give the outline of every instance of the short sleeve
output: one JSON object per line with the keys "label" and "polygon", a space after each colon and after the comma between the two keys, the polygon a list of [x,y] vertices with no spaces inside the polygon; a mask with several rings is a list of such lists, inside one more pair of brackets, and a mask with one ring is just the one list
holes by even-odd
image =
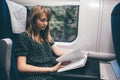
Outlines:
{"label": "short sleeve", "polygon": [[18,38],[15,44],[15,49],[14,47],[16,55],[19,56],[24,56],[28,54],[29,52],[28,48],[29,44],[27,38],[27,36],[26,35],[22,33],[23,34],[20,34],[19,33]]}
{"label": "short sleeve", "polygon": [[50,44],[52,47],[55,43],[54,40],[51,40]]}

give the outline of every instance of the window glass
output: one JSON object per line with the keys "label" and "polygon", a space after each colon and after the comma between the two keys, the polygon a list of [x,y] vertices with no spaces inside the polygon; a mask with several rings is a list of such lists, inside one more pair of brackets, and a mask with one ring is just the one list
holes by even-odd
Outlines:
{"label": "window glass", "polygon": [[72,41],[76,38],[78,30],[78,20],[79,16],[78,15],[79,11],[79,7],[75,5],[76,6],[72,5],[67,5],[65,6],[49,6],[49,8],[50,8],[52,12],[52,16],[50,21],[51,33],[52,36],[55,41],[62,42],[68,42]]}

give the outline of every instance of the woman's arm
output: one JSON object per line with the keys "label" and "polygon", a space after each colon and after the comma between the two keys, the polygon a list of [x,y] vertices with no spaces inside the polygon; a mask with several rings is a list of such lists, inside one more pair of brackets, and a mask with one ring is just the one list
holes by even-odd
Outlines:
{"label": "woman's arm", "polygon": [[59,49],[56,44],[53,44],[52,47],[53,52],[58,56],[60,56],[64,54],[65,52],[64,51]]}
{"label": "woman's arm", "polygon": [[56,71],[61,67],[61,63],[59,63],[53,67],[41,67],[35,66],[28,64],[26,64],[26,56],[19,56],[17,62],[17,66],[19,71],[22,72],[52,72]]}

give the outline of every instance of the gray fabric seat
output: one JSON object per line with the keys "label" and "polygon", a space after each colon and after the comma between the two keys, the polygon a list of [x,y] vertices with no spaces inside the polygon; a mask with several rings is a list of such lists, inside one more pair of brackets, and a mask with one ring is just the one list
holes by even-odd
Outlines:
{"label": "gray fabric seat", "polygon": [[6,39],[1,39],[0,42],[0,80],[10,80],[10,73],[11,59],[11,54],[12,44],[12,40],[8,38],[4,38]]}

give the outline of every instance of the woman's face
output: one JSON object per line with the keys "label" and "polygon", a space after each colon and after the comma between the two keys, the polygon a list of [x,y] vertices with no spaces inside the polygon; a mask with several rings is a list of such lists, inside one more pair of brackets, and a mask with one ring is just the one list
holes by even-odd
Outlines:
{"label": "woman's face", "polygon": [[48,23],[48,19],[45,13],[44,12],[41,16],[41,18],[38,18],[36,23],[37,27],[41,30],[45,30],[46,26],[47,28]]}

